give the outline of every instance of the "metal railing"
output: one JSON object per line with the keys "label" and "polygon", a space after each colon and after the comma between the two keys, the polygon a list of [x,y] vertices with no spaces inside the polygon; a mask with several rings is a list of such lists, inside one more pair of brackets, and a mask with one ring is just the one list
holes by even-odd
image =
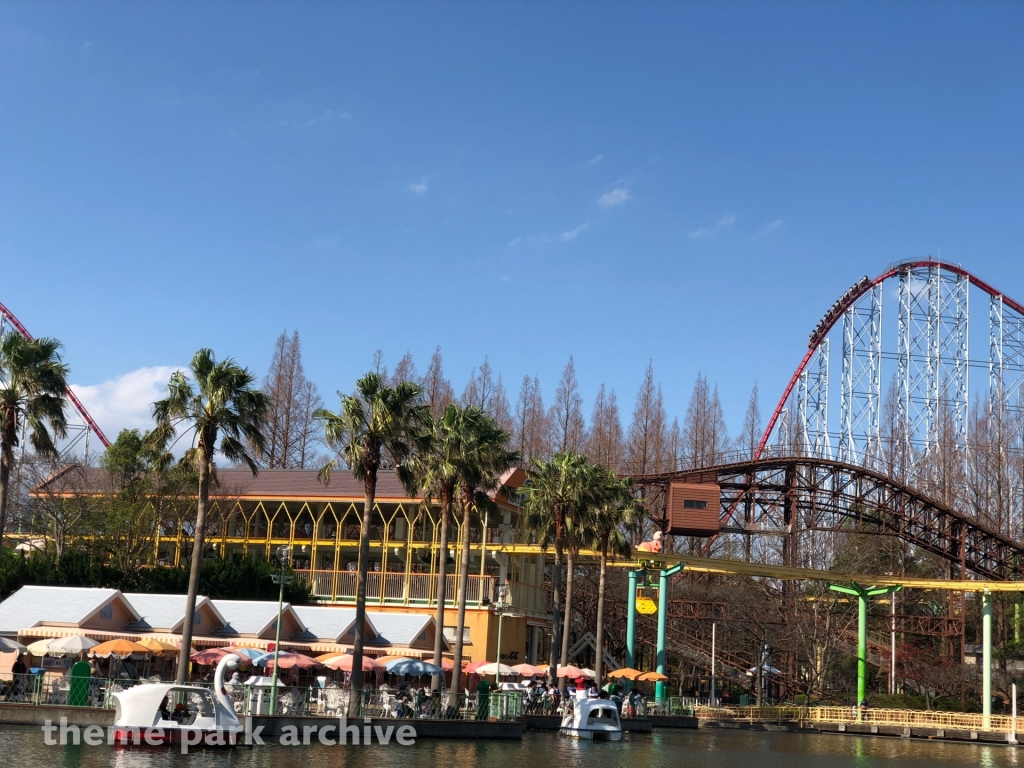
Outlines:
{"label": "metal railing", "polygon": [[[494,692],[489,695],[421,692],[417,691],[364,690],[355,694],[348,688],[279,687],[275,709],[276,715],[335,718],[358,711],[359,717],[465,720],[515,720],[524,713],[525,698],[522,692]],[[111,679],[94,677],[83,680],[83,696],[71,696],[73,680],[68,677],[47,678],[37,674],[19,674],[8,680],[0,680],[0,703],[31,705],[71,706],[69,699],[76,698],[82,703],[75,705],[93,708],[114,708],[113,694],[140,685],[164,681],[148,680]],[[224,687],[238,715],[270,715],[271,689],[266,686],[249,686],[229,683]],[[186,685],[212,689],[212,682],[191,682]]]}
{"label": "metal railing", "polygon": [[[112,694],[138,685],[158,682],[158,680],[91,677],[78,683],[71,677],[47,677],[42,674],[14,674],[10,680],[0,680],[0,703],[12,703],[36,705],[79,706],[98,708],[113,708]],[[212,688],[212,682],[194,682],[187,685]],[[76,696],[72,692],[72,685],[82,685]]]}
{"label": "metal railing", "polygon": [[1024,717],[1017,717],[1015,729],[1012,716],[992,715],[987,718],[982,714],[972,713],[918,710],[844,707],[789,707],[779,706],[719,707],[715,708],[700,706],[694,712],[699,719],[775,723],[798,722],[809,723],[862,724],[886,726],[920,727],[974,731],[992,730],[1002,732],[1021,731],[1024,726]]}

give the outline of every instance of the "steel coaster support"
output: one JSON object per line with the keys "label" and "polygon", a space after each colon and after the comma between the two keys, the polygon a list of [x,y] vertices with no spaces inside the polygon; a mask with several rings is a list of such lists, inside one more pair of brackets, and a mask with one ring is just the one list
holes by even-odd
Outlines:
{"label": "steel coaster support", "polygon": [[881,361],[882,357],[882,285],[876,284],[844,313],[841,387],[839,460],[872,467],[880,452]]}
{"label": "steel coaster support", "polygon": [[[662,675],[667,675],[666,643],[668,604],[669,578],[683,570],[685,564],[679,563],[671,568],[659,570],[659,603],[658,610],[656,671]],[[660,705],[665,699],[666,686],[665,681],[657,680],[655,698]]]}
{"label": "steel coaster support", "polygon": [[849,585],[829,584],[830,590],[858,597],[858,657],[857,718],[860,722],[861,706],[866,700],[867,658],[867,606],[870,598],[895,592],[902,588],[898,585],[882,587],[864,587],[853,581]]}
{"label": "steel coaster support", "polygon": [[809,364],[800,376],[797,389],[797,409],[796,440],[800,455],[807,455],[822,458],[832,458],[828,430],[828,385],[829,339],[825,338],[818,344],[813,353]]}

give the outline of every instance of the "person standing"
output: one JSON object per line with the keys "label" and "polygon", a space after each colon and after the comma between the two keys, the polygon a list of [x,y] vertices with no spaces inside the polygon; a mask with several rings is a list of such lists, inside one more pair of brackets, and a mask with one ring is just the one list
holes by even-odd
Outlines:
{"label": "person standing", "polygon": [[477,686],[477,695],[478,701],[477,720],[487,720],[489,716],[489,709],[490,685],[488,681],[481,679]]}

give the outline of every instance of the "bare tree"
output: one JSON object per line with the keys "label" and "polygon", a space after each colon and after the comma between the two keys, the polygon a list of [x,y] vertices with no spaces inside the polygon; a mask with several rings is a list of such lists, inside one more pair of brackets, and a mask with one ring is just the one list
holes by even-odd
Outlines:
{"label": "bare tree", "polygon": [[573,359],[571,355],[555,393],[555,401],[549,412],[549,421],[551,428],[551,445],[556,452],[565,453],[570,451],[578,453],[582,451],[586,438],[586,429],[582,409],[582,399]]}
{"label": "bare tree", "polygon": [[552,454],[549,440],[550,432],[547,413],[544,407],[539,381],[537,377],[524,376],[514,413],[513,447],[520,455],[528,466],[532,464],[534,459],[546,459]]}
{"label": "bare tree", "polygon": [[763,428],[762,419],[759,404],[759,392],[758,383],[755,381],[745,414],[741,432],[737,439],[737,448],[747,457],[751,459],[755,457],[762,436]]}
{"label": "bare tree", "polygon": [[682,434],[684,465],[689,468],[713,466],[728,448],[728,435],[717,386],[711,389],[705,375],[698,374],[688,406],[684,422]]}
{"label": "bare tree", "polygon": [[665,456],[667,439],[667,419],[660,387],[655,384],[653,362],[649,362],[634,407],[633,418],[628,431],[625,449],[625,460],[627,472],[632,475],[641,475],[659,471]]}
{"label": "bare tree", "polygon": [[267,446],[262,465],[267,468],[306,468],[314,466],[319,457],[317,449],[322,447],[321,428],[312,415],[324,406],[315,384],[305,377],[302,363],[300,339],[297,330],[289,337],[285,331],[277,340],[269,371],[263,382],[263,389],[272,398],[273,406],[267,423]]}
{"label": "bare tree", "polygon": [[606,385],[602,384],[595,399],[591,419],[591,427],[588,434],[585,451],[594,461],[616,471],[621,468],[624,454],[623,433],[616,396],[614,389],[606,394]]}
{"label": "bare tree", "polygon": [[418,379],[417,370],[411,352],[407,352],[399,361],[389,379],[389,386],[394,387],[403,382],[410,382],[417,383]]}
{"label": "bare tree", "polygon": [[424,397],[434,419],[440,419],[446,407],[455,400],[454,391],[450,382],[444,377],[441,347],[437,346],[432,356],[426,373],[420,383],[424,388]]}

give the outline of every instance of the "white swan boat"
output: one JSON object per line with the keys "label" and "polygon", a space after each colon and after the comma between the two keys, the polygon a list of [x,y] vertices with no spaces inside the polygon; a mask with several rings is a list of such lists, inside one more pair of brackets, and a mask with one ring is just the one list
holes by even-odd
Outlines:
{"label": "white swan boat", "polygon": [[580,739],[593,740],[622,741],[622,730],[618,710],[614,702],[607,699],[590,699],[585,697],[574,699],[572,709],[563,716],[560,731],[562,735]]}
{"label": "white swan boat", "polygon": [[172,743],[185,740],[189,743],[212,745],[235,745],[243,729],[224,686],[226,670],[235,670],[243,661],[236,654],[229,654],[220,660],[215,673],[213,690],[198,686],[158,683],[137,685],[125,691],[114,693],[115,709],[115,743],[119,745]]}

